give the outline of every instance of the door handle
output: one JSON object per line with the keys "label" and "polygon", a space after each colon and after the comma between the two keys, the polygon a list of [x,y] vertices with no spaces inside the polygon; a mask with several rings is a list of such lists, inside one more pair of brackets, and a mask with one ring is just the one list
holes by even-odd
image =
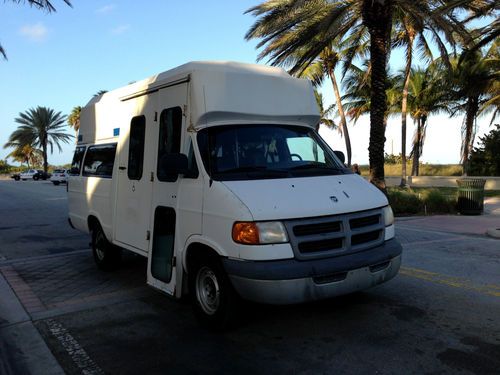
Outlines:
{"label": "door handle", "polygon": [[122,166],[119,166],[119,170],[126,170],[126,167]]}

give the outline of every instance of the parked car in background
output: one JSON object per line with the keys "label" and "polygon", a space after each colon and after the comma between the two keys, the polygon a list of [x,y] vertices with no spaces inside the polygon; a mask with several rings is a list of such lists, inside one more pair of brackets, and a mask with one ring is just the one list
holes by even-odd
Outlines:
{"label": "parked car in background", "polygon": [[[29,170],[23,172],[19,174],[20,179],[25,180],[31,179],[35,180],[35,181],[40,179],[45,180],[51,177],[52,176],[48,173],[47,173],[42,170],[29,169]],[[19,180],[15,178],[14,176],[15,180]]]}
{"label": "parked car in background", "polygon": [[52,174],[51,178],[50,176],[50,180],[54,185],[58,185],[61,183],[66,183],[67,181],[67,177],[69,173],[69,170],[61,169],[56,169]]}

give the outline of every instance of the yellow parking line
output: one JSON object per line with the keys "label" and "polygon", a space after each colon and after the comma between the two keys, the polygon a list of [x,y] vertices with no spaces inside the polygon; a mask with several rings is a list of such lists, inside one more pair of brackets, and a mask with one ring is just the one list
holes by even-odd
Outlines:
{"label": "yellow parking line", "polygon": [[400,274],[411,277],[452,287],[478,292],[482,294],[500,297],[500,286],[492,284],[482,285],[474,285],[472,281],[467,279],[442,275],[437,273],[415,268],[401,267],[400,270]]}

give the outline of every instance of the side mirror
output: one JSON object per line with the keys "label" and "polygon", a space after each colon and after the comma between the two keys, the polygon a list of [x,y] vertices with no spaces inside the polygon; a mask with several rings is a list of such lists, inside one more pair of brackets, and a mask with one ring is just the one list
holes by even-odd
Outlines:
{"label": "side mirror", "polygon": [[159,167],[160,165],[159,172],[164,176],[176,176],[176,177],[180,174],[185,174],[189,172],[188,165],[188,159],[185,154],[177,153],[168,153],[160,157],[159,163]]}
{"label": "side mirror", "polygon": [[343,152],[341,151],[334,151],[334,153],[340,161],[344,164],[345,164],[345,156]]}

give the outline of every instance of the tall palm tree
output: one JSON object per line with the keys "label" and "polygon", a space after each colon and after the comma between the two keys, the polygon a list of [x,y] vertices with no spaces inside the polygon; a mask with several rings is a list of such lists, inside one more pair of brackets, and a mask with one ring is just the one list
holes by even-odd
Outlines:
{"label": "tall palm tree", "polygon": [[[371,82],[370,131],[369,157],[370,163],[370,181],[385,192],[384,165],[384,153],[385,131],[384,120],[387,110],[386,84],[387,78],[386,71],[393,17],[396,12],[405,12],[415,19],[419,18],[424,20],[433,36],[438,36],[441,30],[451,41],[454,34],[460,34],[465,38],[467,33],[454,9],[475,0],[450,0],[445,2],[438,0],[322,0],[268,0],[261,4],[251,8],[247,12],[259,17],[246,34],[247,39],[260,38],[257,48],[263,48],[260,57],[268,57],[271,64],[276,65],[284,63],[300,50],[302,57],[296,61],[291,71],[298,71],[305,65],[314,61],[326,47],[345,38],[355,35],[365,28],[369,31],[370,39],[370,55],[372,70],[370,77]],[[483,0],[481,4],[493,4],[496,0]],[[444,44],[438,44],[439,49],[446,49]]]}
{"label": "tall palm tree", "polygon": [[321,93],[316,90],[314,90],[314,92],[316,100],[320,114],[320,119],[318,125],[322,125],[321,124],[333,129],[339,128],[337,124],[335,124],[334,120],[330,118],[330,116],[335,106],[331,105],[329,107],[325,108],[323,97]]}
{"label": "tall palm tree", "polygon": [[342,59],[342,53],[336,50],[331,46],[327,46],[314,61],[303,68],[297,75],[310,79],[316,87],[322,84],[325,76],[329,78],[332,84],[333,89],[336,101],[337,110],[340,118],[340,125],[338,129],[345,140],[347,156],[347,165],[350,166],[352,153],[351,148],[351,143],[346,118],[343,107],[340,90],[336,79],[335,72],[337,65]]}
{"label": "tall palm tree", "polygon": [[67,120],[68,125],[74,129],[77,135],[79,130],[80,124],[81,106],[75,106],[68,117]]}
{"label": "tall palm tree", "polygon": [[48,159],[47,155],[49,146],[52,154],[54,145],[57,146],[60,152],[62,151],[60,143],[67,143],[74,137],[62,131],[65,125],[66,120],[66,116],[49,108],[37,106],[19,114],[15,121],[16,123],[21,124],[10,136],[8,141],[3,148],[12,147],[17,147],[26,145],[30,145],[37,148],[41,148],[42,152],[44,172],[47,172],[48,166]]}
{"label": "tall palm tree", "polygon": [[459,59],[452,60],[451,77],[448,75],[452,84],[451,97],[454,102],[452,115],[456,115],[460,113],[465,113],[462,129],[462,136],[461,159],[464,174],[468,173],[468,159],[474,143],[476,124],[477,119],[480,114],[485,113],[489,110],[493,110],[495,114],[499,112],[500,100],[499,84],[500,76],[500,41],[498,38],[485,53],[480,49],[472,50],[464,49]]}
{"label": "tall palm tree", "polygon": [[[448,101],[447,94],[448,88],[447,81],[441,78],[440,64],[430,64],[426,69],[412,69],[409,86],[408,103],[410,114],[416,125],[416,129],[413,139],[413,145],[411,153],[413,161],[412,168],[412,176],[419,176],[419,167],[420,157],[422,154],[428,120],[429,116],[441,112],[448,112]],[[405,79],[405,75],[400,75],[400,82]]]}
{"label": "tall palm tree", "polygon": [[[18,3],[27,3],[31,6],[41,10],[43,10],[49,13],[55,12],[56,10],[51,1],[49,0],[10,0],[11,2]],[[0,54],[5,58],[3,59],[7,59],[7,56],[5,51],[3,47],[0,45]],[[61,0],[64,1],[68,6],[72,7],[70,0]]]}

